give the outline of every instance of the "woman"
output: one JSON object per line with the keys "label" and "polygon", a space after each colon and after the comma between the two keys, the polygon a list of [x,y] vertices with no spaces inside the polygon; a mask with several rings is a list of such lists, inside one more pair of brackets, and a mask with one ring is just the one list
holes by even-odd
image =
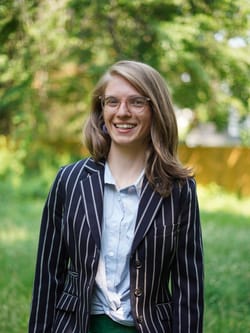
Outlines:
{"label": "woman", "polygon": [[181,165],[177,157],[178,134],[173,107],[164,80],[156,70],[145,64],[133,61],[120,61],[112,66],[99,81],[93,93],[91,113],[85,129],[86,144],[90,152],[91,157],[62,168],[58,173],[47,200],[42,219],[29,331],[35,333],[139,332],[148,333],[201,333],[203,313],[203,263],[200,221],[195,182],[189,170]]}

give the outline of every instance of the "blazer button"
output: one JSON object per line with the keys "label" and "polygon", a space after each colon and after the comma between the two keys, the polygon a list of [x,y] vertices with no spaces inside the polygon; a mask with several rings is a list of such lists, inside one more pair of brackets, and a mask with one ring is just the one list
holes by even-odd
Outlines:
{"label": "blazer button", "polygon": [[141,264],[140,260],[136,260],[135,263],[136,268],[139,269],[142,267],[142,262]]}
{"label": "blazer button", "polygon": [[144,323],[143,322],[143,316],[141,315],[137,317],[137,322],[140,324]]}
{"label": "blazer button", "polygon": [[142,296],[143,292],[142,289],[138,288],[139,289],[135,289],[134,294],[137,298],[138,297]]}

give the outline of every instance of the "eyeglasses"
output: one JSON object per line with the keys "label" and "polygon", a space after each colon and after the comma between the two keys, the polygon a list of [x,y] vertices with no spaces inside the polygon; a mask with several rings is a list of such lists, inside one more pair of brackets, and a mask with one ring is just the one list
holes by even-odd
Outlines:
{"label": "eyeglasses", "polygon": [[[130,96],[125,100],[128,110],[135,113],[139,113],[142,112],[150,100],[150,98],[143,96]],[[121,99],[118,98],[114,96],[106,96],[108,97],[103,96],[99,96],[101,103],[103,109],[109,111],[113,112],[117,112],[121,104]]]}

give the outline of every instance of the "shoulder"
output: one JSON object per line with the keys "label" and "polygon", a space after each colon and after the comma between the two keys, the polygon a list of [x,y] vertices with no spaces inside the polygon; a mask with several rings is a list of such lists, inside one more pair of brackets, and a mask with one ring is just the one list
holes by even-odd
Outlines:
{"label": "shoulder", "polygon": [[98,172],[104,169],[105,162],[101,161],[100,162],[96,162],[90,157],[83,159],[67,165],[61,167],[58,172],[55,179],[54,186],[59,186],[62,190],[66,190],[66,191],[75,186],[75,184],[79,182],[81,180],[87,177],[91,174],[95,172]]}
{"label": "shoulder", "polygon": [[189,177],[187,178],[186,178],[182,185],[181,190],[183,192],[187,192],[185,193],[192,192],[196,192],[196,181],[194,177]]}
{"label": "shoulder", "polygon": [[197,209],[198,208],[198,204],[197,191],[195,178],[191,177],[189,178],[187,178],[181,189],[180,198],[180,207],[182,207],[182,210],[186,210],[185,209],[189,211],[191,210],[193,211]]}
{"label": "shoulder", "polygon": [[196,181],[194,177],[187,177],[186,179],[179,181],[181,180],[176,180],[173,187],[172,194],[176,199],[182,201],[180,202],[184,202],[187,201],[190,197],[195,196],[196,196]]}
{"label": "shoulder", "polygon": [[97,172],[103,169],[105,164],[103,161],[97,162],[92,159],[94,158],[89,157],[84,159],[83,159],[67,165],[60,168],[59,173],[60,174],[62,175],[64,180],[65,180],[69,178],[75,179],[73,178],[82,178],[87,172],[87,174]]}

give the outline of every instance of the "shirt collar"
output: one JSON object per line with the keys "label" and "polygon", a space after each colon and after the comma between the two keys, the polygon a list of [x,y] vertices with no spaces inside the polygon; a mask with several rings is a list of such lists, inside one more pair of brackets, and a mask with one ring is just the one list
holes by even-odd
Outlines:
{"label": "shirt collar", "polygon": [[[107,161],[105,164],[104,179],[104,183],[105,185],[109,184],[110,185],[114,185],[116,188],[116,184],[110,169]],[[140,196],[141,191],[142,187],[145,170],[143,169],[141,173],[135,182],[129,186],[128,187],[134,186],[136,190],[138,196]],[[125,189],[123,188],[124,189],[119,189],[121,190]]]}

